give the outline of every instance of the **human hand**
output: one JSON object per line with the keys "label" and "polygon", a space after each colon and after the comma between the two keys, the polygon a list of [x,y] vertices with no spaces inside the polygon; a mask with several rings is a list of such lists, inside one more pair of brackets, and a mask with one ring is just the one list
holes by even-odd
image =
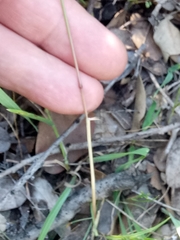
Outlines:
{"label": "human hand", "polygon": [[[53,111],[65,114],[78,114],[83,112],[82,104],[70,46],[67,33],[59,0],[0,0],[0,86],[7,89],[14,91],[47,108]],[[103,89],[98,80],[110,80],[121,74],[125,67],[127,59],[125,48],[121,42],[95,19],[91,16],[74,0],[64,0],[70,26],[81,75],[87,107],[88,111],[94,110],[101,103],[103,96]]]}

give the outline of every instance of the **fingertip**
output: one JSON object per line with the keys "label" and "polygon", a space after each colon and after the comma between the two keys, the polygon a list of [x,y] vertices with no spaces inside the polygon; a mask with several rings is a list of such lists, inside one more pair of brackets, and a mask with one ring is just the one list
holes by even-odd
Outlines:
{"label": "fingertip", "polygon": [[104,65],[104,72],[103,79],[100,80],[111,80],[120,75],[124,70],[126,66],[127,62],[127,53],[126,49],[124,45],[114,34],[109,32],[105,41],[106,41],[107,49],[108,49],[106,59],[107,59],[107,63],[105,67]]}
{"label": "fingertip", "polygon": [[[39,104],[55,112],[63,114],[83,114],[85,111],[82,100],[82,95],[85,101],[85,106],[88,112],[91,112],[95,110],[101,103],[103,99],[104,95],[104,91],[102,86],[100,82],[95,79],[82,73],[83,77],[83,88],[81,89],[78,88],[78,83],[77,81],[77,85],[72,88],[67,88],[62,91],[67,93],[64,97],[60,90],[59,94],[55,91],[48,92],[48,95],[46,95],[45,99],[41,98]],[[56,87],[55,85],[55,89],[60,89],[63,87],[58,86],[58,83]],[[37,103],[37,98],[36,101]],[[82,90],[82,94],[81,93]]]}

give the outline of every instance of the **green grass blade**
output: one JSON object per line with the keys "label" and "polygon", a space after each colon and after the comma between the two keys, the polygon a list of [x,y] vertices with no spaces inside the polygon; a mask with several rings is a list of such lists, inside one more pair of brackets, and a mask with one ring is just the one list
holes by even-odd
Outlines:
{"label": "green grass blade", "polygon": [[[12,109],[21,110],[21,108],[7,95],[0,87],[0,104],[1,104],[7,109]],[[37,132],[38,132],[38,129],[37,128],[29,118],[25,117],[26,120],[29,121],[30,124],[34,127]]]}
{"label": "green grass blade", "polygon": [[[161,88],[162,88],[172,81],[173,79],[173,73],[178,70],[180,69],[180,64],[176,64],[172,66],[173,67],[168,68],[168,72],[167,75],[164,80],[162,84],[161,83]],[[154,95],[155,95],[160,91],[157,90]]]}
{"label": "green grass blade", "polygon": [[8,111],[13,113],[17,114],[26,118],[28,118],[43,122],[51,126],[55,125],[54,124],[52,120],[39,116],[35,114],[24,111],[20,109],[7,109]]}
{"label": "green grass blade", "polygon": [[20,110],[20,107],[6,94],[0,87],[0,102],[3,106],[7,108],[18,109]]}
{"label": "green grass blade", "polygon": [[126,156],[128,156],[132,154],[135,155],[133,154],[144,156],[144,157],[147,156],[147,155],[149,151],[149,149],[147,148],[139,148],[139,149],[129,152],[117,153],[107,154],[102,156],[94,157],[94,162],[97,163],[107,161],[113,160],[119,158]]}
{"label": "green grass blade", "polygon": [[[158,111],[156,108],[157,105],[155,101],[153,101],[153,102],[149,108],[147,112],[142,126],[143,130],[144,130],[151,126],[154,121],[158,116],[161,110],[159,109]],[[180,64],[175,64],[177,65],[174,65],[168,69],[168,72],[162,84],[161,83],[161,88],[162,88],[172,81],[173,79],[173,73],[178,70],[180,69]],[[155,97],[159,91],[157,90],[154,94]]]}
{"label": "green grass blade", "polygon": [[89,226],[83,238],[83,240],[86,240],[88,236],[93,225],[92,222],[89,224]]}
{"label": "green grass blade", "polygon": [[[58,213],[62,207],[64,203],[68,197],[72,189],[73,188],[67,187],[60,196],[56,204],[51,211],[45,221],[43,226],[39,237],[38,240],[44,240],[51,227],[51,226],[55,219]],[[76,177],[73,177],[70,183],[70,184],[74,184]]]}
{"label": "green grass blade", "polygon": [[149,127],[151,126],[154,121],[158,116],[160,112],[160,110],[157,110],[156,107],[157,105],[155,101],[153,101],[153,102],[149,108],[146,114],[144,121],[142,125],[142,129],[145,130]]}
{"label": "green grass blade", "polygon": [[157,229],[163,225],[168,221],[169,221],[170,218],[168,218],[166,219],[157,225],[148,229],[139,231],[140,232],[135,233],[131,233],[127,235],[117,235],[107,236],[106,239],[109,240],[128,240],[126,239],[131,240],[154,240],[154,239],[147,237],[143,236],[146,234],[151,234],[151,233],[156,231]]}
{"label": "green grass blade", "polygon": [[117,173],[123,171],[127,169],[134,163],[141,161],[146,157],[143,156],[141,156],[137,158],[130,162],[129,161],[123,164],[122,164],[115,169],[115,173]]}

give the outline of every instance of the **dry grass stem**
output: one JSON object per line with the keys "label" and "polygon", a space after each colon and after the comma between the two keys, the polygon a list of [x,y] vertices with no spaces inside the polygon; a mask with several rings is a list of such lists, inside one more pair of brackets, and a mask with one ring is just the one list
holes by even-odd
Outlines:
{"label": "dry grass stem", "polygon": [[91,179],[92,197],[92,205],[94,217],[95,217],[96,213],[96,201],[95,182],[95,178],[94,167],[93,156],[91,140],[91,131],[90,118],[89,120],[86,104],[83,89],[83,85],[80,76],[80,74],[77,60],[74,46],[73,42],[70,28],[66,11],[63,0],[61,0],[61,4],[62,8],[67,31],[72,53],[76,71],[79,89],[81,94],[82,103],[86,120],[86,130],[87,134],[88,150],[90,165]]}

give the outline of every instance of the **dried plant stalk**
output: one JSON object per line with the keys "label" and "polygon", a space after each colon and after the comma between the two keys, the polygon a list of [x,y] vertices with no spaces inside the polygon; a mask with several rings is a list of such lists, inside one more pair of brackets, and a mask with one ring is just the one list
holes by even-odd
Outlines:
{"label": "dried plant stalk", "polygon": [[95,181],[94,167],[93,156],[91,139],[91,128],[90,119],[88,116],[88,114],[85,99],[84,97],[83,86],[80,76],[80,74],[77,60],[74,46],[71,33],[69,24],[67,16],[66,11],[63,0],[60,0],[61,2],[62,9],[67,31],[70,44],[74,62],[77,76],[78,84],[81,95],[82,103],[86,120],[86,130],[87,134],[88,150],[90,164],[91,180],[92,198],[92,205],[94,217],[95,217],[96,213],[96,200]]}

